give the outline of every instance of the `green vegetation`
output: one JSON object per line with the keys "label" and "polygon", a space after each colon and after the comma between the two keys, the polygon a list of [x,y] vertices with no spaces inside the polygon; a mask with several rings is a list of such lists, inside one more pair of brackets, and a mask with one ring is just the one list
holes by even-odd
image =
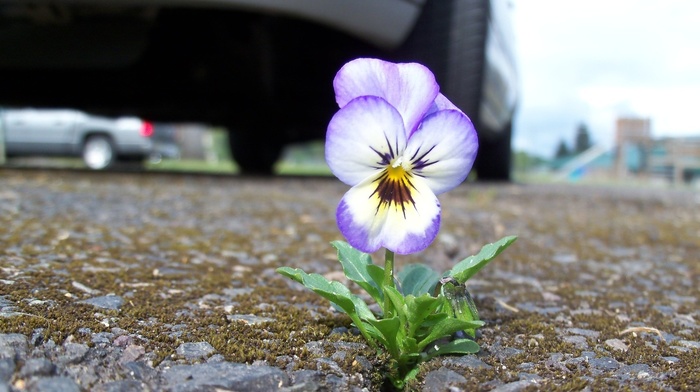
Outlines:
{"label": "green vegetation", "polygon": [[[364,253],[341,241],[335,241],[331,244],[337,249],[338,258],[347,279],[364,289],[382,311],[375,315],[364,300],[338,281],[331,281],[316,273],[308,274],[299,268],[279,267],[277,272],[305,286],[329,301],[348,315],[370,345],[379,350],[381,346],[390,357],[388,378],[397,389],[403,389],[406,384],[416,377],[420,369],[419,364],[438,356],[474,354],[480,351],[479,345],[475,342],[476,330],[484,324],[478,317],[478,311],[466,287],[468,280],[517,239],[513,235],[483,247],[478,254],[467,258],[458,263],[450,270],[441,275],[425,264],[411,264],[394,276],[393,269],[394,253],[387,250],[387,257],[383,267],[374,264],[370,254]],[[462,332],[470,338],[450,339],[453,335]]]}

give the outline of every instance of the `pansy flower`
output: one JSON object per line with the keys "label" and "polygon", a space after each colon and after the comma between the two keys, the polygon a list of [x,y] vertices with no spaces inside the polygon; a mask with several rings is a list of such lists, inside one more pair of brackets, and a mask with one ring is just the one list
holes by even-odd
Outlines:
{"label": "pansy flower", "polygon": [[469,173],[475,158],[478,145],[476,133],[470,119],[440,93],[433,74],[424,66],[414,63],[391,63],[376,59],[361,58],[350,62],[343,66],[334,79],[336,100],[340,108],[329,123],[326,140],[326,160],[334,175],[351,187],[339,203],[336,214],[339,228],[350,244],[363,252],[371,253],[382,247],[399,254],[409,254],[425,249],[435,238],[439,230],[441,206],[436,196],[461,184]]}

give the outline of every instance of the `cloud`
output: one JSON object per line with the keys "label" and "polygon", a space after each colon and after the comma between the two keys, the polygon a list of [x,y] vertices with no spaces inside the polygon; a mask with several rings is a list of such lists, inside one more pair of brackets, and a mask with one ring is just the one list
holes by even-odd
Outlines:
{"label": "cloud", "polygon": [[615,118],[620,115],[650,117],[654,134],[658,136],[700,134],[700,122],[696,121],[694,103],[700,95],[700,12],[700,2],[689,0],[669,2],[644,0],[590,1],[516,0],[514,6],[514,19],[522,81],[522,99],[515,129],[514,147],[550,157],[561,138],[572,141],[578,124],[583,121],[589,126],[594,140],[610,147],[613,143]]}

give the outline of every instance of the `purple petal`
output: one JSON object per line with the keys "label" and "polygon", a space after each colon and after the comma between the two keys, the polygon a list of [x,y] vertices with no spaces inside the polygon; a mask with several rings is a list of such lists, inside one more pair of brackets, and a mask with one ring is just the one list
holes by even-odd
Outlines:
{"label": "purple petal", "polygon": [[414,177],[410,178],[412,185],[410,192],[411,202],[403,203],[383,203],[380,195],[376,192],[378,184],[379,175],[368,179],[350,189],[345,195],[339,204],[336,215],[339,229],[353,247],[367,253],[371,253],[383,247],[399,254],[408,254],[417,252],[427,248],[437,235],[440,224],[440,205],[437,198],[421,178]]}
{"label": "purple petal", "polygon": [[401,154],[405,148],[407,137],[401,116],[391,105],[381,98],[369,96],[354,99],[337,112],[330,121],[327,131],[325,153],[326,160],[332,172],[342,181],[352,186],[357,184],[381,170],[389,164],[393,158]]}
{"label": "purple petal", "polygon": [[426,117],[419,129],[410,136],[404,155],[404,161],[410,160],[415,174],[424,178],[427,184],[436,195],[447,191],[461,184],[467,176],[473,164],[478,148],[478,142],[476,132],[469,118],[461,112],[452,110],[443,110]]}
{"label": "purple petal", "polygon": [[383,98],[398,110],[403,118],[405,129],[411,132],[416,129],[421,119],[431,106],[439,92],[439,87],[429,69],[417,63],[403,63],[397,64],[375,59],[360,58],[345,64],[337,74],[334,80],[334,86],[337,104],[342,108],[354,99],[361,96],[377,96]]}
{"label": "purple petal", "polygon": [[435,99],[433,103],[426,114],[427,116],[441,110],[456,110],[461,112],[462,111],[444,96],[441,92]]}

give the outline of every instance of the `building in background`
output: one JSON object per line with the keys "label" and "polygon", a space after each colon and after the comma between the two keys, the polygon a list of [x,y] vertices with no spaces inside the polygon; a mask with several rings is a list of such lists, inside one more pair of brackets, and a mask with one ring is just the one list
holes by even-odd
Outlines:
{"label": "building in background", "polygon": [[617,118],[616,123],[615,150],[615,175],[619,178],[629,177],[631,175],[639,175],[647,171],[647,155],[652,144],[651,131],[651,120],[648,118]]}
{"label": "building in background", "polygon": [[651,134],[651,120],[647,118],[632,118],[617,118],[616,125],[615,164],[615,174],[617,178],[624,178],[633,176],[645,178],[661,178],[669,180],[677,184],[694,181],[700,177],[700,137],[690,137],[654,139]]}
{"label": "building in background", "polygon": [[650,118],[630,117],[621,117],[616,120],[615,137],[615,145],[611,150],[595,145],[582,152],[549,162],[558,179],[575,181],[583,178],[596,179],[647,181],[661,181],[675,184],[692,183],[700,184],[700,136],[688,137],[671,137],[656,139],[652,137]]}
{"label": "building in background", "polygon": [[649,159],[650,175],[670,179],[676,184],[700,181],[700,136],[692,137],[666,138],[655,140],[649,152]]}

